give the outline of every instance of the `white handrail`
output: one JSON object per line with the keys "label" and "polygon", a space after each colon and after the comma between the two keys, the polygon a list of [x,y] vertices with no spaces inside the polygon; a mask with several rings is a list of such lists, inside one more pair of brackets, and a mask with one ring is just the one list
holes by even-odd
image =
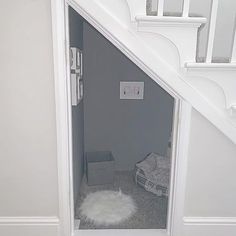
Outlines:
{"label": "white handrail", "polygon": [[213,47],[215,35],[216,23],[218,7],[219,0],[212,0],[212,4],[211,15],[210,19],[209,32],[207,46],[206,62],[211,64],[212,60]]}
{"label": "white handrail", "polygon": [[[236,62],[236,25],[235,26],[235,32],[234,33],[233,44],[231,58],[231,63],[234,62]],[[236,24],[236,22],[234,23]]]}
{"label": "white handrail", "polygon": [[158,8],[157,15],[159,16],[163,16],[164,8],[164,0],[158,0]]}
{"label": "white handrail", "polygon": [[183,7],[182,16],[184,17],[188,17],[189,15],[190,1],[191,0],[184,0],[183,3]]}

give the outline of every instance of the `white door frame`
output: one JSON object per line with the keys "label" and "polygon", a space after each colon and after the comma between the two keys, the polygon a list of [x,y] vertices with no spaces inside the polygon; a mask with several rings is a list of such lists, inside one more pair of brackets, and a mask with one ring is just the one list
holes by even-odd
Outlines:
{"label": "white door frame", "polygon": [[[118,44],[116,40],[106,33],[105,29],[82,9],[72,0],[51,0],[52,22],[53,44],[54,68],[55,91],[56,111],[57,139],[58,180],[59,202],[60,236],[70,236],[74,234],[74,217],[73,188],[72,165],[72,137],[71,106],[70,75],[68,45],[69,45],[68,32],[68,5],[72,6],[75,10],[123,52],[126,56],[137,64],[147,75],[164,85],[160,78],[145,66],[142,66],[142,62],[137,60],[134,55],[124,48],[121,43]],[[191,113],[191,105],[177,95],[170,87],[162,86],[165,90],[175,98],[174,127],[173,139],[175,140],[172,150],[173,161],[172,166],[172,184],[170,194],[172,201],[169,201],[168,222],[166,234],[173,236],[178,236],[182,234],[184,211],[184,205],[187,165],[188,144],[190,127]]]}

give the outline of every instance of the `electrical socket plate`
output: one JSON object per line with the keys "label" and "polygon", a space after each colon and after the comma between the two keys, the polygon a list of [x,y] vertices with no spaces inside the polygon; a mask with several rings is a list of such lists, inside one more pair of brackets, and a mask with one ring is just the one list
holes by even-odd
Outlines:
{"label": "electrical socket plate", "polygon": [[124,81],[120,82],[120,99],[143,99],[144,95],[144,82],[122,82]]}

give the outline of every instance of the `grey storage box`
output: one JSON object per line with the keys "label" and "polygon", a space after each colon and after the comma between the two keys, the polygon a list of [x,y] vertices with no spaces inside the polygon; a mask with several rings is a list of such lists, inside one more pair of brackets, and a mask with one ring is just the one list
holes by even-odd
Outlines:
{"label": "grey storage box", "polygon": [[114,159],[111,152],[107,151],[99,151],[95,152],[87,152],[86,155],[86,167],[87,181],[88,185],[100,185],[104,184],[113,183],[114,179],[115,160]]}

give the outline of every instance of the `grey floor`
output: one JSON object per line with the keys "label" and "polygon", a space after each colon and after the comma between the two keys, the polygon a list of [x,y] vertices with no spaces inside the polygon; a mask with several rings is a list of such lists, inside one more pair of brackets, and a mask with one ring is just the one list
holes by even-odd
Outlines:
{"label": "grey floor", "polygon": [[[85,179],[83,180],[78,200],[76,207],[76,218],[81,220],[80,225],[80,229],[161,229],[166,228],[167,211],[168,199],[165,197],[158,197],[155,195],[146,191],[142,188],[136,185],[133,178],[133,172],[124,171],[120,172],[116,172],[115,177],[114,183],[105,185],[95,186],[87,186]],[[92,223],[87,221],[82,217],[80,216],[79,207],[81,203],[88,193],[89,193],[101,190],[111,190],[118,191],[119,187],[125,194],[131,195],[136,203],[138,209],[136,213],[128,220],[124,222],[117,225],[113,225],[109,227],[105,226],[97,226]]]}

